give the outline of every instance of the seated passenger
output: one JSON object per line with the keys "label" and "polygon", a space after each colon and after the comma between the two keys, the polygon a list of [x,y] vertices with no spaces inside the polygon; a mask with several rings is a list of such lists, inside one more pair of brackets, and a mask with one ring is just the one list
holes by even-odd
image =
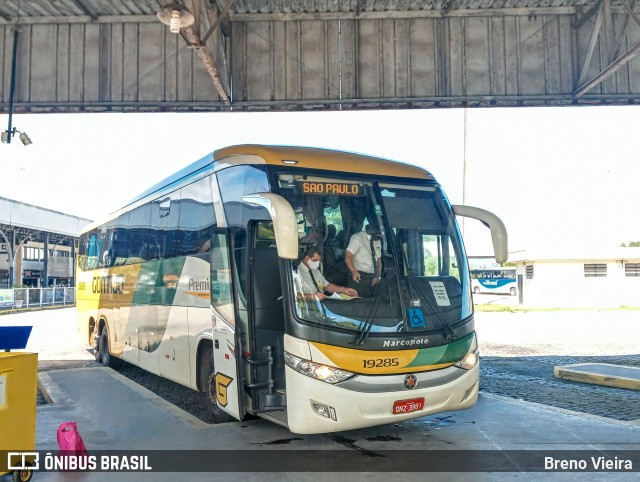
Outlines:
{"label": "seated passenger", "polygon": [[337,285],[326,280],[319,270],[321,255],[317,246],[311,244],[307,249],[303,258],[298,267],[298,274],[299,272],[304,297],[308,299],[317,299],[321,300],[327,298],[326,291],[330,294],[335,293],[341,293],[346,294],[352,297],[357,297],[359,293],[354,289]]}

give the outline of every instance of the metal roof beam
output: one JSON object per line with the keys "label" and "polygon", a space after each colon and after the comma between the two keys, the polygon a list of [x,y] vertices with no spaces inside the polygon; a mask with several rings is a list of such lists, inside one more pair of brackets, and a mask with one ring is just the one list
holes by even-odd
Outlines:
{"label": "metal roof beam", "polygon": [[640,52],[640,40],[632,45],[628,50],[615,60],[599,74],[589,81],[577,89],[574,93],[575,97],[578,98],[582,96],[591,89],[602,82],[607,79],[633,58]]}
{"label": "metal roof beam", "polygon": [[459,17],[494,17],[517,16],[548,15],[572,15],[577,13],[578,8],[570,6],[560,7],[532,7],[510,8],[464,9],[440,10],[383,11],[374,11],[324,12],[293,13],[289,12],[259,13],[230,13],[229,17],[232,22],[273,21],[309,21],[318,20],[399,19]]}
{"label": "metal roof beam", "polygon": [[[96,23],[149,23],[159,21],[155,15],[105,15],[93,17],[86,15],[80,16],[55,16],[19,17],[19,24],[73,24]],[[17,18],[8,17],[0,15],[0,24],[13,24],[17,23]]]}
{"label": "metal roof beam", "polygon": [[580,75],[578,81],[578,85],[582,85],[586,77],[597,42],[600,33],[602,22],[603,13],[602,2],[598,2],[598,12],[592,32],[588,48],[585,57]]}
{"label": "metal roof beam", "polygon": [[229,10],[237,0],[228,0],[227,3],[220,13],[215,21],[211,26],[204,36],[202,38],[200,43],[205,44],[207,40],[226,16],[228,14]]}
{"label": "metal roof beam", "polygon": [[602,1],[600,0],[590,7],[585,14],[581,16],[581,18],[573,25],[574,29],[578,29],[588,21],[593,15],[596,11],[600,10]]}
{"label": "metal roof beam", "polygon": [[636,23],[640,25],[640,15],[639,17],[637,13],[635,13],[635,1],[633,2],[631,6],[630,6],[623,0],[618,0],[619,2],[622,6],[627,12],[636,22]]}

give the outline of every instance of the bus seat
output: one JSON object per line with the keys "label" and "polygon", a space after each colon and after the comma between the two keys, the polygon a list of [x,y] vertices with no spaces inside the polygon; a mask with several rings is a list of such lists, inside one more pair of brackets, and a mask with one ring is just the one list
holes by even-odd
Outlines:
{"label": "bus seat", "polygon": [[256,329],[267,329],[284,331],[284,314],[279,266],[279,260],[276,248],[254,249],[252,267],[253,289],[253,309],[255,325]]}

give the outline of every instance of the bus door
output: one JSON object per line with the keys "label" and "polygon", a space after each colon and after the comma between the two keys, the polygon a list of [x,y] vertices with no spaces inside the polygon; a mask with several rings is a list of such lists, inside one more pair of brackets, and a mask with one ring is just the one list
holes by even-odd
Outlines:
{"label": "bus door", "polygon": [[259,221],[250,224],[248,246],[249,250],[248,277],[249,304],[248,302],[250,352],[246,358],[251,374],[250,381],[246,387],[251,396],[253,411],[257,413],[274,412],[282,412],[286,410],[285,370],[284,359],[284,337],[285,325],[280,264],[285,261],[279,258],[275,239],[273,223],[269,221]]}
{"label": "bus door", "polygon": [[211,296],[214,375],[213,385],[218,406],[224,411],[240,421],[244,415],[244,406],[239,399],[243,392],[238,386],[243,383],[242,378],[241,364],[243,352],[240,342],[240,334],[235,323],[237,319],[234,310],[232,273],[229,256],[229,239],[227,233],[221,230],[215,230],[212,235],[211,266]]}

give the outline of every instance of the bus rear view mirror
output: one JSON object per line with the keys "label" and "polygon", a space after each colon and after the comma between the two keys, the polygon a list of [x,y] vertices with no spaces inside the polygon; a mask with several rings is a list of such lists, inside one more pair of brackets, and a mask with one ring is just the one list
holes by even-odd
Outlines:
{"label": "bus rear view mirror", "polygon": [[470,206],[454,205],[452,207],[456,216],[468,217],[478,220],[490,228],[496,262],[501,263],[508,261],[508,238],[505,226],[501,219],[494,214],[486,210]]}
{"label": "bus rear view mirror", "polygon": [[242,197],[243,201],[247,203],[262,206],[268,210],[272,219],[273,223],[278,255],[281,258],[294,260],[298,258],[298,248],[297,225],[295,213],[291,205],[282,196],[272,193],[256,193]]}

